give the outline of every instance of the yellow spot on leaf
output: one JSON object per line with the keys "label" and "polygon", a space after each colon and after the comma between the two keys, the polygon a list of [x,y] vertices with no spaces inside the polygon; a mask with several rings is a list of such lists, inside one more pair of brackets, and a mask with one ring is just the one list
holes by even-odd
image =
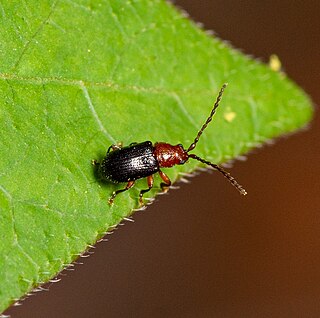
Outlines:
{"label": "yellow spot on leaf", "polygon": [[269,62],[269,66],[272,70],[277,72],[281,71],[281,66],[282,68],[281,62],[278,56],[274,54],[273,53],[270,57]]}
{"label": "yellow spot on leaf", "polygon": [[224,113],[224,118],[227,122],[231,122],[235,119],[236,115],[236,113],[232,111],[228,111]]}

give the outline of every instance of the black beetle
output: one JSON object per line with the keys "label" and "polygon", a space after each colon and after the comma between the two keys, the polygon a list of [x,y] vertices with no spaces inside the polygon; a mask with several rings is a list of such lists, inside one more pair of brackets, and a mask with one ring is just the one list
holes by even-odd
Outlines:
{"label": "black beetle", "polygon": [[181,144],[173,145],[166,143],[158,142],[153,145],[151,141],[147,141],[140,143],[133,143],[123,148],[121,144],[110,146],[105,157],[100,164],[95,160],[92,163],[99,166],[99,173],[102,178],[110,180],[115,183],[122,182],[127,182],[126,188],[120,190],[114,191],[109,200],[109,204],[112,204],[117,194],[125,191],[133,187],[135,180],[146,177],[147,178],[148,188],[140,191],[139,200],[140,204],[143,205],[143,194],[151,190],[154,179],[153,174],[158,172],[163,181],[160,185],[163,191],[167,191],[171,184],[170,178],[159,168],[166,168],[183,164],[190,158],[197,160],[210,166],[222,173],[229,181],[234,186],[235,186],[242,195],[248,194],[243,187],[227,172],[221,167],[203,159],[193,154],[189,154],[195,147],[201,135],[211,121],[215,113],[227,84],[224,84],[221,89],[209,116],[192,143],[186,151]]}

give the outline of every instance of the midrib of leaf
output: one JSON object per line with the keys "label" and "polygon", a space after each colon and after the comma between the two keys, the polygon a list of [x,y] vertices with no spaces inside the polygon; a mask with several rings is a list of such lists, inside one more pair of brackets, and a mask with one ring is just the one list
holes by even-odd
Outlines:
{"label": "midrib of leaf", "polygon": [[[0,79],[5,80],[10,80],[20,82],[24,82],[28,84],[35,85],[42,85],[50,83],[56,84],[67,87],[68,86],[72,86],[82,88],[83,86],[88,87],[100,88],[107,89],[112,89],[115,91],[130,91],[142,93],[163,94],[169,96],[174,96],[174,98],[178,100],[179,98],[178,94],[205,94],[212,95],[212,89],[206,88],[178,88],[173,90],[163,87],[153,87],[133,85],[128,85],[120,83],[110,81],[98,82],[94,82],[83,79],[73,79],[58,77],[36,77],[20,76],[15,74],[7,73],[0,73]],[[186,114],[192,119],[192,115],[185,110]]]}

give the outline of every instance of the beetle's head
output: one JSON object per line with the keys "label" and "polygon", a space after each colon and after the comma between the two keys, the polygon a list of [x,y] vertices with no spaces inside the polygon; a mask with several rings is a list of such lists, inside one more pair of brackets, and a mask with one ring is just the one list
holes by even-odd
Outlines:
{"label": "beetle's head", "polygon": [[154,145],[154,154],[158,162],[160,168],[161,167],[171,167],[175,165],[179,165],[183,164],[187,161],[189,157],[188,154],[181,144],[175,145],[168,144],[168,143],[159,142]]}

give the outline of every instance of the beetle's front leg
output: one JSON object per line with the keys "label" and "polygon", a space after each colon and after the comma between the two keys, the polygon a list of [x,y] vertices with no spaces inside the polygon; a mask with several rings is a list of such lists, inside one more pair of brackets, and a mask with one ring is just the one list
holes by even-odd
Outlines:
{"label": "beetle's front leg", "polygon": [[163,172],[160,170],[159,169],[159,174],[161,178],[164,182],[161,183],[160,186],[163,192],[167,192],[168,191],[170,186],[171,186],[171,181],[167,175]]}

